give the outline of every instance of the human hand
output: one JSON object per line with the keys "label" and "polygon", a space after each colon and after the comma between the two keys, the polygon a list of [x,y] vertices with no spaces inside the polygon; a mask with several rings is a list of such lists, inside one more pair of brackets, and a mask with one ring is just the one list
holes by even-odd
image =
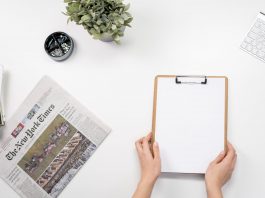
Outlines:
{"label": "human hand", "polygon": [[152,155],[150,142],[152,137],[152,133],[149,133],[147,136],[140,139],[135,143],[141,168],[141,182],[153,185],[160,174],[161,172],[161,164],[159,147],[157,142],[154,142],[153,147],[153,154],[155,155]]}
{"label": "human hand", "polygon": [[[205,179],[206,187],[208,195],[214,192],[218,192],[221,193],[221,189],[224,184],[229,180],[233,172],[236,162],[237,156],[235,150],[232,145],[228,142],[228,149],[226,155],[224,151],[219,154],[216,158],[216,159],[212,161],[208,167],[208,168],[205,175]],[[219,196],[215,196],[213,197],[217,197]]]}

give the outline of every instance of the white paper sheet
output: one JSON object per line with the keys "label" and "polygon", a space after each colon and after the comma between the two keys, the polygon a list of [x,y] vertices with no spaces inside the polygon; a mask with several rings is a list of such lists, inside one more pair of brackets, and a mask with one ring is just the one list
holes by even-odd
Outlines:
{"label": "white paper sheet", "polygon": [[208,81],[206,85],[198,84],[175,84],[175,78],[159,78],[158,83],[156,125],[156,140],[160,146],[162,162],[162,172],[196,173],[205,173],[209,163],[224,149],[225,111],[225,78],[208,78]]}

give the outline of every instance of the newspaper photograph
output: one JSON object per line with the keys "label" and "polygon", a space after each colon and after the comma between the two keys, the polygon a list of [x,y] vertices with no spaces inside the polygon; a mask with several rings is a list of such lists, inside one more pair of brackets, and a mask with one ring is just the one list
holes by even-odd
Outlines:
{"label": "newspaper photograph", "polygon": [[3,129],[0,139],[0,161],[1,165],[0,176],[6,182],[22,197],[30,198],[41,197],[50,197],[54,198],[58,196],[80,169],[96,150],[111,131],[109,127],[107,126],[86,109],[52,80],[48,77],[44,77],[20,107],[13,117],[9,120],[7,124]]}

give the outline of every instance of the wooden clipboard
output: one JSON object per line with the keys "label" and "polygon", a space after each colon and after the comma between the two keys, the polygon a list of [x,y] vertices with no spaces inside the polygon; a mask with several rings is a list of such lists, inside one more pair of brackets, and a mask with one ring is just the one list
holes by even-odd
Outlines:
{"label": "wooden clipboard", "polygon": [[[178,78],[186,78],[184,77],[193,78],[199,78],[203,79],[203,81],[199,83],[203,84],[207,83],[207,79],[218,78],[223,78],[225,82],[225,92],[224,97],[225,95],[224,102],[225,103],[224,106],[225,110],[224,111],[224,150],[226,153],[227,149],[227,128],[228,108],[228,78],[224,76],[187,76],[169,75],[159,75],[155,77],[154,84],[154,88],[153,107],[152,126],[152,144],[153,144],[156,138],[156,128],[157,122],[156,124],[157,116],[157,100],[159,92],[158,88],[158,84],[160,79],[171,78],[175,79],[176,84],[177,83],[181,83],[182,82],[177,82],[178,80]],[[182,83],[186,83],[188,82],[184,82]],[[195,82],[193,83],[197,83],[199,82]]]}

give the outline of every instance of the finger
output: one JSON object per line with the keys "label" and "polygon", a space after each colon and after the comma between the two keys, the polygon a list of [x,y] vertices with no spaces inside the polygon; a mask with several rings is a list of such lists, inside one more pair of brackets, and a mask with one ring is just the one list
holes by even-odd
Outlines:
{"label": "finger", "polygon": [[232,163],[232,169],[233,171],[236,164],[237,159],[237,155],[235,155],[235,156]]}
{"label": "finger", "polygon": [[223,150],[220,154],[219,152],[219,155],[211,162],[216,164],[219,163],[223,160],[225,156],[225,152]]}
{"label": "finger", "polygon": [[145,150],[149,150],[149,135],[147,135],[147,136],[143,138],[142,143],[143,149]]}
{"label": "finger", "polygon": [[150,141],[151,143],[152,137],[152,132],[150,132],[146,137],[149,143]]}
{"label": "finger", "polygon": [[143,148],[143,152],[151,156],[152,156],[149,144],[148,137],[147,135],[143,140],[142,145]]}
{"label": "finger", "polygon": [[154,159],[160,160],[160,151],[159,146],[157,142],[154,142],[153,147]]}
{"label": "finger", "polygon": [[148,140],[149,145],[149,149],[152,150],[152,145],[153,147],[152,142],[152,137],[153,135],[151,131],[146,137]]}
{"label": "finger", "polygon": [[138,141],[141,145],[142,144],[144,137],[143,137],[139,139]]}
{"label": "finger", "polygon": [[235,148],[233,146],[229,141],[228,143],[228,150],[235,152]]}
{"label": "finger", "polygon": [[141,144],[143,139],[143,137],[139,139],[135,142],[137,142]]}
{"label": "finger", "polygon": [[229,162],[232,162],[234,158],[236,155],[236,153],[234,147],[233,148],[232,144],[228,143],[228,150],[226,155],[225,160]]}
{"label": "finger", "polygon": [[137,150],[138,154],[139,153],[143,151],[142,142],[142,138],[140,139],[139,140],[135,142],[135,146]]}

